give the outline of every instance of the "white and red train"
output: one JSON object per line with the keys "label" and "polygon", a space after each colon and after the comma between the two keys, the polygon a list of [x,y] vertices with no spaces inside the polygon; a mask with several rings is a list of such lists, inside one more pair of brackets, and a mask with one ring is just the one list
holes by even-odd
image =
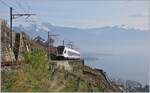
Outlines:
{"label": "white and red train", "polygon": [[[55,59],[81,59],[81,55],[80,52],[77,51],[71,48],[64,46],[59,46],[53,50],[56,50],[55,51],[55,53],[52,53],[54,51],[48,51],[51,52],[51,54],[55,56]],[[52,50],[54,49],[50,49]]]}
{"label": "white and red train", "polygon": [[71,59],[80,59],[81,57],[80,52],[77,51],[73,49],[63,46],[58,46],[57,49],[58,52],[56,56],[57,56],[57,58]]}

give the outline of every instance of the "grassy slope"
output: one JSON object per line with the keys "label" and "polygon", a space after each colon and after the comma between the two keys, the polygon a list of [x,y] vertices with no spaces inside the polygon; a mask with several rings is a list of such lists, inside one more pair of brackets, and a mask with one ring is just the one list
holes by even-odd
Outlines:
{"label": "grassy slope", "polygon": [[[48,61],[46,53],[42,51],[38,50],[30,53],[26,53],[24,54],[25,58],[28,63],[21,66],[19,68],[6,71],[7,70],[2,71],[1,75],[2,77],[1,90],[4,91],[16,91],[27,92],[27,91],[31,92],[36,91],[36,92],[40,91],[44,92],[49,91],[71,91],[69,92],[78,91],[104,91],[104,88],[106,88],[105,83],[98,83],[98,85],[96,86],[89,84],[89,82],[92,82],[88,75],[83,75],[84,78],[80,80],[80,83],[76,83],[79,81],[77,73],[72,72],[68,72],[63,69],[55,68],[54,69],[52,65],[53,63],[50,64]],[[49,67],[49,63],[52,67],[53,69],[50,69]],[[94,76],[91,76],[92,80],[96,80],[92,77]]]}
{"label": "grassy slope", "polygon": [[26,64],[17,69],[13,70],[6,71],[2,71],[2,91],[47,91],[49,89],[50,81],[48,77],[49,77],[48,70],[48,60],[46,55],[47,54],[42,51],[35,51],[31,53],[25,53],[25,58],[28,63],[29,64]]}
{"label": "grassy slope", "polygon": [[1,76],[2,74],[2,78],[1,89],[3,91],[16,91],[25,92],[30,91],[28,92],[39,91],[45,92],[48,91],[75,91],[74,84],[75,80],[66,80],[63,78],[64,76],[65,71],[64,70],[56,72],[57,73],[59,73],[55,76],[58,78],[52,79],[50,78],[53,77],[49,70],[49,64],[46,53],[40,50],[29,53],[25,53],[25,58],[28,63],[28,64],[23,65],[16,69],[9,70],[5,71],[7,70],[2,71]]}

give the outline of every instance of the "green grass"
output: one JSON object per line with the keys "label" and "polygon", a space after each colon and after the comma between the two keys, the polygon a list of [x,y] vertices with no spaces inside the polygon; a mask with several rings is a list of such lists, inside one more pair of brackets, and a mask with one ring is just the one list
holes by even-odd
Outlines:
{"label": "green grass", "polygon": [[2,92],[4,90],[5,91],[9,91],[13,90],[11,89],[13,84],[17,81],[18,77],[18,73],[16,72],[11,72],[11,70],[8,74],[8,72],[1,72],[1,76],[2,80],[1,82],[1,86]]}
{"label": "green grass", "polygon": [[[49,61],[48,60],[47,53],[41,50],[36,50],[29,53],[24,53],[24,56],[27,63],[21,66],[17,69],[15,69],[7,71],[2,71],[1,76],[1,91],[6,92],[46,92],[60,92],[58,91],[67,92],[74,92],[79,91],[83,92],[100,91],[104,91],[105,85],[101,83],[96,86],[93,86],[88,80],[90,79],[85,78],[85,80],[80,80],[79,78],[70,76],[67,78],[65,78],[65,73],[69,73],[65,71],[65,70],[57,68],[55,71],[54,75],[50,73],[54,70],[49,71],[49,65],[53,66],[53,63]],[[90,70],[89,67],[88,70]],[[74,71],[73,74],[75,74]],[[53,79],[50,78],[54,77],[53,78]]]}
{"label": "green grass", "polygon": [[49,73],[48,68],[49,64],[46,53],[43,51],[38,50],[28,53],[24,53],[24,56],[26,60],[28,63],[24,65],[20,68],[16,70],[6,71],[2,71],[2,83],[1,85],[2,91],[49,91],[50,83],[51,85],[49,78]]}
{"label": "green grass", "polygon": [[64,92],[73,92],[77,91],[76,86],[76,80],[67,80],[65,84],[67,85],[61,90],[59,91]]}

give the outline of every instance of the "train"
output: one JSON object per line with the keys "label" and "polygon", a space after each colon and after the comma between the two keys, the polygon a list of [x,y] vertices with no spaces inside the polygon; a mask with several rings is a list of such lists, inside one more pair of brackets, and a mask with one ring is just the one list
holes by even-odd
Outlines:
{"label": "train", "polygon": [[59,59],[57,60],[69,59],[67,60],[72,59],[70,60],[77,59],[81,59],[81,55],[80,52],[74,49],[64,46],[60,46],[56,47],[54,49],[54,47],[50,49],[49,50],[51,58],[56,60]]}
{"label": "train", "polygon": [[64,46],[58,46],[57,49],[57,53],[56,57],[59,59],[80,59],[81,57],[80,51],[79,53],[78,51],[68,47]]}

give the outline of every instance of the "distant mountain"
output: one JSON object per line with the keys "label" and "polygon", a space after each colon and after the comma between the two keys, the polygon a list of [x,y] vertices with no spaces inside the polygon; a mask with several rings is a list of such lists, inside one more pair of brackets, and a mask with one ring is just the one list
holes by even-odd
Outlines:
{"label": "distant mountain", "polygon": [[[99,28],[81,29],[79,28],[67,27],[55,26],[49,23],[42,23],[41,27],[37,27],[39,26],[35,24],[36,25],[31,25],[27,27],[23,27],[23,25],[15,26],[14,29],[16,31],[24,31],[28,33],[29,35],[33,36],[38,35],[43,35],[43,36],[43,38],[47,38],[44,36],[48,36],[45,34],[47,32],[43,30],[45,29],[41,29],[43,28],[47,28],[48,30],[49,31],[53,33],[59,33],[62,37],[67,36],[68,38],[73,37],[88,36],[86,37],[90,36],[93,36],[93,34],[95,38],[95,36],[99,36],[99,38],[104,38],[107,34],[107,39],[108,37],[109,36],[115,38],[119,38],[123,36],[127,38],[126,36],[128,36],[128,38],[134,38],[135,36],[139,38],[142,36],[140,35],[146,35],[147,33],[147,32],[137,29],[130,29],[124,28],[117,26],[110,27],[110,26],[103,27]],[[38,32],[37,30],[38,28]],[[44,34],[46,35],[44,35],[42,34]]]}
{"label": "distant mountain", "polygon": [[[49,23],[42,23],[40,27],[36,25],[31,25],[27,27],[23,27],[22,25],[14,27],[14,30],[17,31],[24,31],[30,35],[31,37],[35,37],[39,35],[43,38],[46,39],[47,39],[47,31],[49,31],[54,34],[60,34],[60,36],[63,40],[67,41],[71,41],[75,42],[75,45],[79,46],[81,50],[85,51],[90,50],[94,48],[96,48],[96,49],[101,47],[104,48],[115,48],[125,46],[139,45],[143,45],[147,44],[148,40],[148,32],[137,29],[130,29],[117,26],[109,27],[111,26],[109,26],[98,28],[82,29],[78,28],[68,27],[56,26]],[[45,32],[45,28],[46,30]],[[86,50],[85,48],[86,46]]]}

